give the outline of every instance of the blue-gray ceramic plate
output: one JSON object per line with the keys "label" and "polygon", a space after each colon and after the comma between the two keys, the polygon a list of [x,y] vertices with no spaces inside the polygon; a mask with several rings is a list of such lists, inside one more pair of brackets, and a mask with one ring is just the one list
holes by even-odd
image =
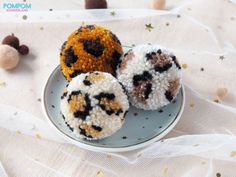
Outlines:
{"label": "blue-gray ceramic plate", "polygon": [[128,151],[144,147],[160,139],[173,129],[182,114],[185,100],[183,86],[181,89],[177,97],[173,102],[166,106],[161,109],[154,111],[145,111],[131,106],[131,107],[126,117],[126,120],[123,127],[110,137],[101,140],[91,141],[80,139],[74,135],[70,129],[66,125],[60,113],[60,97],[64,88],[68,82],[61,73],[60,66],[58,66],[51,74],[48,79],[44,88],[42,98],[42,105],[45,115],[49,121],[53,128],[55,128],[65,139],[78,146],[90,150],[104,152],[117,152]]}

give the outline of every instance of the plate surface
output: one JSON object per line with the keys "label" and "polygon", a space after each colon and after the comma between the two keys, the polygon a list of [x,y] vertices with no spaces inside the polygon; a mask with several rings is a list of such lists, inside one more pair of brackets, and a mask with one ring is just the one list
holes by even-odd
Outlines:
{"label": "plate surface", "polygon": [[93,141],[83,140],[76,137],[72,132],[66,125],[60,113],[60,97],[65,87],[68,82],[61,73],[60,66],[58,66],[51,74],[48,79],[44,88],[42,98],[42,106],[45,114],[51,125],[65,138],[72,143],[89,150],[104,152],[119,152],[132,150],[140,148],[150,144],[160,139],[168,133],[175,126],[179,119],[182,113],[184,105],[184,91],[183,86],[181,89],[176,99],[170,104],[166,106],[161,109],[154,111],[145,111],[131,106],[127,115],[126,120],[123,127],[110,137],[100,140]]}

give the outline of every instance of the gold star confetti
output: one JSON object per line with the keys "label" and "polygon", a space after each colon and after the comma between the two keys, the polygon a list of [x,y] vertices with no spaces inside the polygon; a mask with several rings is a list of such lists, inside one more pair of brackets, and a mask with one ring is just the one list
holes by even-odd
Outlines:
{"label": "gold star confetti", "polygon": [[190,107],[194,107],[195,106],[193,102],[192,104],[191,102]]}
{"label": "gold star confetti", "polygon": [[144,28],[150,32],[153,28],[154,30],[154,28],[150,22],[149,24],[145,24],[145,25],[146,28]]}
{"label": "gold star confetti", "polygon": [[17,130],[16,133],[18,134],[22,134],[21,131]]}
{"label": "gold star confetti", "polygon": [[22,16],[23,20],[27,20],[27,15],[24,15]]}
{"label": "gold star confetti", "polygon": [[41,139],[41,135],[37,133],[36,135],[35,135],[37,139]]}
{"label": "gold star confetti", "polygon": [[117,14],[115,13],[117,12],[114,11],[110,12],[111,17],[112,16],[115,16]]}
{"label": "gold star confetti", "polygon": [[188,65],[186,64],[182,64],[182,68],[185,69],[189,68],[188,67]]}
{"label": "gold star confetti", "polygon": [[167,174],[168,172],[168,168],[167,166],[164,170],[164,174]]}
{"label": "gold star confetti", "polygon": [[236,151],[232,151],[230,156],[232,157],[236,157]]}
{"label": "gold star confetti", "polygon": [[112,156],[110,155],[105,156],[108,158],[106,159],[112,159]]}
{"label": "gold star confetti", "polygon": [[101,170],[97,172],[96,175],[98,177],[103,177],[104,175],[104,174]]}
{"label": "gold star confetti", "polygon": [[141,157],[143,155],[141,153],[137,155],[137,157]]}
{"label": "gold star confetti", "polygon": [[224,59],[224,56],[222,55],[218,58],[222,60]]}
{"label": "gold star confetti", "polygon": [[0,81],[0,87],[5,87],[6,86],[6,82],[2,81]]}
{"label": "gold star confetti", "polygon": [[203,161],[203,162],[200,163],[203,165],[205,165],[207,163]]}

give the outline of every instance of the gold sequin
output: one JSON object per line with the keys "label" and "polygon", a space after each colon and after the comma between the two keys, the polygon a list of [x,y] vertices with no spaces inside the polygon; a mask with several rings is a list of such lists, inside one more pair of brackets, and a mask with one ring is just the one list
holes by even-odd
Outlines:
{"label": "gold sequin", "polygon": [[137,157],[141,157],[143,155],[141,153],[137,155]]}
{"label": "gold sequin", "polygon": [[104,174],[101,170],[97,172],[96,175],[98,177],[103,177],[104,175]]}
{"label": "gold sequin", "polygon": [[192,104],[191,102],[190,107],[194,107],[195,106],[193,102]]}
{"label": "gold sequin", "polygon": [[23,20],[27,20],[28,16],[27,18],[27,15],[23,15],[22,18]]}
{"label": "gold sequin", "polygon": [[164,170],[164,174],[167,174],[169,169],[168,168],[167,166]]}
{"label": "gold sequin", "polygon": [[35,135],[37,139],[41,139],[41,135],[37,133],[36,135]]}
{"label": "gold sequin", "polygon": [[110,155],[105,156],[109,159],[111,159],[113,157]]}
{"label": "gold sequin", "polygon": [[225,57],[222,55],[218,57],[220,58],[218,59],[224,60]]}
{"label": "gold sequin", "polygon": [[189,68],[188,67],[188,65],[186,64],[182,64],[182,68],[185,69]]}
{"label": "gold sequin", "polygon": [[115,11],[112,11],[110,14],[111,16],[115,16],[116,15]]}
{"label": "gold sequin", "polygon": [[232,151],[230,156],[232,157],[236,157],[236,151]]}
{"label": "gold sequin", "polygon": [[6,86],[6,82],[2,81],[0,81],[0,87],[5,87]]}

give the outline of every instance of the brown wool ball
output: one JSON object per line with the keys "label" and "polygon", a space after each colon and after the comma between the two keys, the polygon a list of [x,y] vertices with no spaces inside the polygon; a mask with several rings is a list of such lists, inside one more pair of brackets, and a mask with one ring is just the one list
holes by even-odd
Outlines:
{"label": "brown wool ball", "polygon": [[85,9],[103,9],[107,8],[107,4],[106,0],[85,0]]}
{"label": "brown wool ball", "polygon": [[9,70],[14,68],[18,65],[19,61],[19,55],[16,49],[8,45],[0,45],[0,67],[4,69]]}
{"label": "brown wool ball", "polygon": [[29,49],[28,46],[24,45],[21,45],[18,50],[18,52],[22,55],[27,55],[29,53]]}
{"label": "brown wool ball", "polygon": [[150,8],[152,9],[161,10],[165,9],[166,1],[164,0],[152,0],[150,3]]}
{"label": "brown wool ball", "polygon": [[9,35],[4,38],[2,42],[2,44],[10,45],[10,46],[15,48],[16,49],[20,48],[19,47],[19,43],[20,43],[18,38],[14,36],[14,34],[10,35]]}

